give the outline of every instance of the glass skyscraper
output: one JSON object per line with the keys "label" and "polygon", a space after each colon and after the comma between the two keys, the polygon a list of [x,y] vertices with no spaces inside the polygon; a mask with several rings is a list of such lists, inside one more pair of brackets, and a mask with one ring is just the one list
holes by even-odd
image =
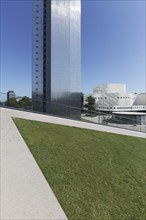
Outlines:
{"label": "glass skyscraper", "polygon": [[70,118],[80,117],[81,97],[80,81],[81,73],[81,0],[33,0],[33,65],[32,88],[32,95],[33,109],[38,111],[50,113],[55,115],[59,115],[65,117],[72,117]]}

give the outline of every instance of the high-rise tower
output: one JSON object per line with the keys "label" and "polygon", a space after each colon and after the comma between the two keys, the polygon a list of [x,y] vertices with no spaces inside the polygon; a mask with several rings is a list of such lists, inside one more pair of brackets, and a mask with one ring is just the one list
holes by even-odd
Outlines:
{"label": "high-rise tower", "polygon": [[33,109],[36,110],[50,113],[67,117],[73,117],[79,116],[79,109],[81,105],[81,98],[80,96],[81,92],[80,88],[81,62],[81,0],[33,0],[33,58],[32,95]]}

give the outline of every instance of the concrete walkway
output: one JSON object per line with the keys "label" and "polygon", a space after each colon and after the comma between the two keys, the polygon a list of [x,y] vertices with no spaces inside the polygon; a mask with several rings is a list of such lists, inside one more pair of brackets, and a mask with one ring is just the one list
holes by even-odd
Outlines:
{"label": "concrete walkway", "polygon": [[[1,201],[0,202],[0,214],[1,220],[40,220],[63,220],[67,219],[65,214],[48,184],[37,164],[34,159],[25,143],[16,127],[12,120],[11,116],[19,115],[19,113],[12,110],[0,109],[0,113],[1,139],[0,143],[1,151],[1,163],[0,194]],[[21,116],[23,115],[23,112],[20,112]],[[25,119],[25,113],[24,116]]]}
{"label": "concrete walkway", "polygon": [[32,220],[61,220],[68,219],[59,204],[56,198],[44,177],[41,171],[35,161],[20,134],[12,120],[12,117],[22,118],[32,120],[40,121],[77,127],[103,131],[112,133],[116,133],[126,135],[144,138],[146,138],[146,134],[144,133],[105,126],[88,123],[66,119],[49,116],[33,113],[15,110],[4,108],[0,108],[1,144],[1,190],[0,194],[1,198],[1,220],[23,220],[27,219]]}
{"label": "concrete walkway", "polygon": [[9,115],[9,117],[13,117],[22,118],[26,119],[39,121],[51,123],[56,124],[71,126],[76,127],[88,129],[93,130],[102,131],[112,133],[125,135],[137,137],[146,138],[146,133],[125,129],[113,127],[90,123],[88,122],[84,122],[67,119],[56,117],[51,116],[47,115],[34,113],[22,111],[9,109],[5,108],[1,108],[1,112],[5,114]]}

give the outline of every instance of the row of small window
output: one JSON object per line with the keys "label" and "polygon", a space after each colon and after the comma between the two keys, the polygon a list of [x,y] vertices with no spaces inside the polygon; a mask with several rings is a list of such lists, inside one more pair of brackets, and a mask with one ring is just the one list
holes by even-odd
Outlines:
{"label": "row of small window", "polygon": [[[43,82],[45,85],[46,81],[45,78]],[[36,82],[37,85],[40,83]]]}
{"label": "row of small window", "polygon": [[[117,99],[121,99],[119,98],[123,99],[121,98],[126,99],[130,99],[132,97],[117,97]],[[107,97],[98,97],[98,99],[103,99],[103,98],[107,99]],[[109,96],[109,98],[110,98],[110,97]]]}
{"label": "row of small window", "polygon": [[[46,42],[44,42],[44,47],[46,47]],[[36,48],[39,48],[39,46],[36,46]],[[43,39],[46,40],[46,38]],[[44,52],[46,51],[45,49]]]}
{"label": "row of small window", "polygon": [[98,109],[115,109],[115,107],[98,107]]}
{"label": "row of small window", "polygon": [[[38,97],[40,95],[37,94],[34,96]],[[45,97],[45,95],[42,96]]]}
{"label": "row of small window", "polygon": [[117,109],[131,109],[131,107],[117,107]]}
{"label": "row of small window", "polygon": [[[38,91],[40,89],[37,88],[34,90]],[[46,83],[45,85],[45,83],[43,84],[44,88],[45,88]],[[36,82],[36,84],[37,84],[37,83]],[[44,90],[45,90],[45,89],[44,89]]]}
{"label": "row of small window", "polygon": [[[44,43],[43,44],[45,48],[44,47],[44,52],[46,52],[46,48],[45,50],[46,46],[46,38],[44,38]],[[36,46],[37,50],[39,47],[40,46]],[[38,42],[39,42],[39,41],[38,40]]]}
{"label": "row of small window", "polygon": [[146,107],[142,106],[134,106],[131,108],[135,109],[139,109],[144,108],[142,109],[146,108]]}
{"label": "row of small window", "polygon": [[[46,56],[45,53],[43,57],[44,57],[43,63],[45,64],[46,62]],[[37,64],[36,62],[36,66],[39,66],[38,62]],[[36,60],[39,60],[39,58],[36,58]]]}
{"label": "row of small window", "polygon": [[[35,36],[38,37],[39,37],[39,36],[38,32]],[[43,33],[45,33],[44,36],[45,34],[44,38],[46,39],[46,32]],[[37,28],[37,30],[38,30],[38,29]]]}
{"label": "row of small window", "polygon": [[[46,48],[45,47],[43,51],[45,55],[46,52]],[[36,54],[39,54],[38,50],[37,52],[36,50]],[[38,46],[35,47],[38,49]]]}
{"label": "row of small window", "polygon": [[[102,97],[98,97],[98,99],[102,99]],[[105,97],[104,97],[105,99],[107,98]]]}
{"label": "row of small window", "polygon": [[[46,78],[44,76],[43,81],[46,82]],[[34,78],[38,79],[40,77],[37,76]],[[37,82],[36,84],[38,84]]]}
{"label": "row of small window", "polygon": [[[45,64],[46,62],[46,54],[44,54],[43,58],[45,59],[43,60]],[[34,59],[39,60],[39,58],[37,57]],[[37,66],[38,66],[37,62],[36,65]],[[36,54],[38,54],[37,52]]]}
{"label": "row of small window", "polygon": [[[43,81],[44,85],[46,83],[46,79],[44,77]],[[38,76],[35,77],[38,79]],[[37,81],[36,84],[39,84]]]}
{"label": "row of small window", "polygon": [[120,109],[132,109],[130,108],[136,109],[134,108],[139,109],[144,108],[142,109],[146,108],[144,106],[142,107],[130,107],[126,106],[128,107],[98,107],[98,109],[117,109],[115,108]]}
{"label": "row of small window", "polygon": [[[46,64],[46,60],[43,61],[44,65],[45,65]],[[39,65],[40,64],[36,64],[34,65],[38,67]],[[45,55],[44,58],[45,60]],[[37,70],[36,72],[38,72]],[[44,66],[44,67],[45,67],[46,66]]]}
{"label": "row of small window", "polygon": [[[43,24],[45,29],[46,27],[46,20],[45,19]],[[39,25],[39,22],[38,21],[34,24]],[[38,16],[37,18],[39,18]]]}
{"label": "row of small window", "polygon": [[[46,68],[44,65],[43,70],[45,73]],[[37,73],[40,71],[36,70],[34,71]],[[35,77],[38,78],[38,76]]]}
{"label": "row of small window", "polygon": [[[44,88],[46,84],[45,85],[45,81],[43,84]],[[38,85],[38,82],[36,82],[36,85]],[[38,88],[34,89],[37,90],[38,90]]]}
{"label": "row of small window", "polygon": [[117,97],[118,99],[120,98],[123,99],[121,98],[126,99],[130,99],[132,97]]}

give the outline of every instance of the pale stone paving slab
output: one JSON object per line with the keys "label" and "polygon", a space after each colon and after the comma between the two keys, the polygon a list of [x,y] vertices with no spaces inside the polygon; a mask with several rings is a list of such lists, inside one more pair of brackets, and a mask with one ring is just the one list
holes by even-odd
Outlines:
{"label": "pale stone paving slab", "polygon": [[6,109],[0,109],[1,117],[0,123],[1,127],[1,186],[1,202],[0,200],[1,208],[0,213],[1,220],[23,220],[27,219],[36,220],[63,220],[67,219],[65,214],[52,191],[29,150],[12,120],[11,116]]}

